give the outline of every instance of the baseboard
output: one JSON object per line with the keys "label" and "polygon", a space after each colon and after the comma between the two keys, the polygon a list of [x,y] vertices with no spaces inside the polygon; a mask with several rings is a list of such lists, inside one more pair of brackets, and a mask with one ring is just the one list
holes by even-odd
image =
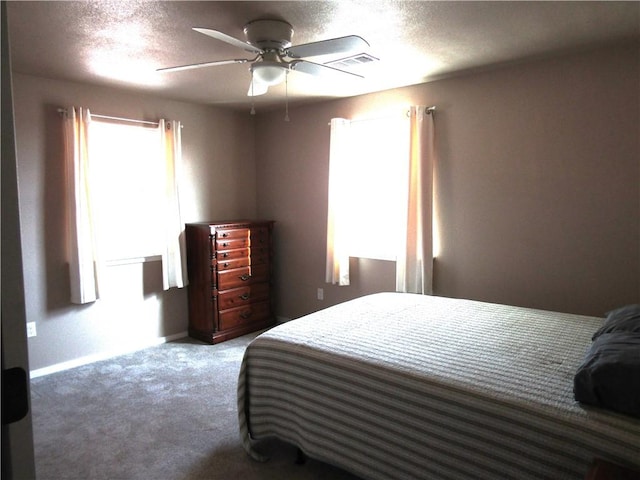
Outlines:
{"label": "baseboard", "polygon": [[91,355],[41,368],[30,371],[30,378],[37,378],[73,368],[104,360],[118,356],[176,340],[187,337],[188,333],[185,331],[179,333],[163,337],[156,338],[149,342],[135,346],[135,347],[122,350],[112,351]]}

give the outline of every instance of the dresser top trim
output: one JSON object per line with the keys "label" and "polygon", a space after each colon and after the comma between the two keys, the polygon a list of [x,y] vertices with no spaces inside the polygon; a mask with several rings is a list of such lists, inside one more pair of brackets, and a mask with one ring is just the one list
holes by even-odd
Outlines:
{"label": "dresser top trim", "polygon": [[213,230],[225,228],[241,228],[248,227],[263,226],[272,227],[275,222],[271,220],[236,220],[234,221],[220,221],[200,222],[188,223],[185,225],[190,226],[207,227]]}

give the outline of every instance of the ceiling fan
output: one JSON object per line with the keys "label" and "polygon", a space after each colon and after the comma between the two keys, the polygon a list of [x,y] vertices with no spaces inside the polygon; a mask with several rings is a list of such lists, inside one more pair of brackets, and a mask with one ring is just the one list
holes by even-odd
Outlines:
{"label": "ceiling fan", "polygon": [[237,47],[256,55],[253,59],[239,58],[184,65],[157,69],[158,72],[169,72],[238,63],[250,63],[251,81],[248,92],[249,96],[261,95],[267,92],[269,87],[280,84],[285,79],[288,71],[296,71],[314,75],[333,73],[345,74],[362,78],[362,75],[335,68],[325,64],[311,62],[303,58],[360,51],[369,47],[368,42],[356,35],[344,36],[295,46],[291,46],[291,41],[294,31],[289,23],[281,20],[261,19],[247,23],[244,28],[246,42],[219,31],[205,28],[193,28],[193,30]]}

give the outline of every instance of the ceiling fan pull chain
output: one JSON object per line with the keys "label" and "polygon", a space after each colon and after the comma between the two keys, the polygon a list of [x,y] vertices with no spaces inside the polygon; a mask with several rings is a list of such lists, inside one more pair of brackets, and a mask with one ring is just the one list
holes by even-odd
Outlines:
{"label": "ceiling fan pull chain", "polygon": [[251,115],[255,115],[256,113],[255,109],[254,90],[254,78],[253,69],[250,69],[251,75],[251,100],[252,104],[251,105],[251,109],[250,113]]}
{"label": "ceiling fan pull chain", "polygon": [[289,68],[286,69],[285,78],[285,116],[284,121],[289,122],[290,120],[288,110],[288,82]]}

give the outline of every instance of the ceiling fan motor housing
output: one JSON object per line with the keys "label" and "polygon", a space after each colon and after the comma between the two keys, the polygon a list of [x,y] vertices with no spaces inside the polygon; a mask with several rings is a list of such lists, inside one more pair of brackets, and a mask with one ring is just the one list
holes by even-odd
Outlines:
{"label": "ceiling fan motor housing", "polygon": [[291,41],[294,31],[292,26],[287,22],[280,20],[255,20],[245,25],[244,30],[248,43],[264,50],[284,50],[291,46]]}

